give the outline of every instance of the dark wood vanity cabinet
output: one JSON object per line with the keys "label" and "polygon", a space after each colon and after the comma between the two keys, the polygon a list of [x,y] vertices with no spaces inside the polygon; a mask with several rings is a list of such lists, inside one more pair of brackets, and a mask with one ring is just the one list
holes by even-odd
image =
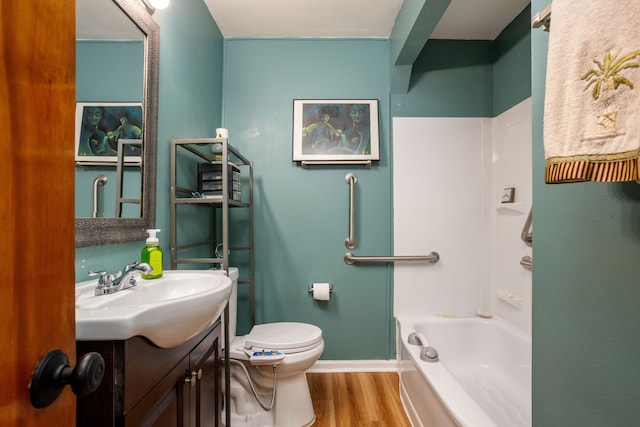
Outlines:
{"label": "dark wood vanity cabinet", "polygon": [[157,347],[145,338],[136,337],[122,341],[77,341],[78,355],[97,350],[104,357],[106,366],[104,379],[97,391],[90,395],[77,398],[77,427],[132,427],[145,426],[220,427],[221,402],[220,377],[221,370],[220,347],[221,326],[219,320],[209,329],[178,347],[167,349]]}

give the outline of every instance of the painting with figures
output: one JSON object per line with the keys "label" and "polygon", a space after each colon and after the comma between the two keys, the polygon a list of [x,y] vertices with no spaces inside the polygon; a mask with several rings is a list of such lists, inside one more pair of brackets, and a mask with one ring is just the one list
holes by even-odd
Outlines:
{"label": "painting with figures", "polygon": [[344,100],[294,100],[293,129],[293,161],[329,161],[334,162],[360,160],[379,160],[378,100],[346,99]]}
{"label": "painting with figures", "polygon": [[132,144],[122,143],[131,140],[142,140],[143,130],[142,103],[76,103],[76,162],[85,162],[116,163],[118,150],[118,146],[122,145],[123,154],[125,162],[140,162],[141,156],[141,144]]}

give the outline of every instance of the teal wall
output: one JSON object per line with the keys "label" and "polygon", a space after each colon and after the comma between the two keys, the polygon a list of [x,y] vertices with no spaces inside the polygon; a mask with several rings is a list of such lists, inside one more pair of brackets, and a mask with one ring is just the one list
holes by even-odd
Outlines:
{"label": "teal wall", "polygon": [[494,60],[493,75],[493,117],[497,116],[523,100],[531,97],[531,51],[530,4],[503,30],[493,43],[493,56]]}
{"label": "teal wall", "polygon": [[[582,183],[549,185],[544,183],[544,157],[542,133],[544,90],[548,34],[540,29],[532,33],[533,153],[534,258],[533,285],[533,421],[535,426],[636,426],[640,415],[640,369],[637,361],[640,350],[640,335],[637,329],[640,319],[638,304],[640,300],[640,264],[636,261],[640,250],[640,185],[633,183]],[[533,14],[547,6],[548,0],[533,0],[532,7]]]}
{"label": "teal wall", "polygon": [[531,95],[531,88],[529,83],[531,79],[530,20],[530,7],[527,7],[508,25],[494,41],[480,40],[429,40],[416,59],[408,92],[404,94],[392,94],[392,117],[495,117]]}
{"label": "teal wall", "polygon": [[[355,253],[363,255],[388,254],[391,250],[391,212],[389,116],[389,73],[388,69],[389,45],[388,40],[253,40],[231,39],[225,41],[224,126],[228,128],[232,143],[254,162],[255,188],[256,293],[258,322],[297,321],[312,323],[322,328],[325,341],[324,359],[386,359],[390,358],[391,301],[390,266],[348,266],[343,262],[348,226],[349,188],[345,181],[345,174],[352,171],[358,176],[356,232],[358,243]],[[292,108],[294,99],[320,99],[366,98],[380,100],[380,160],[371,169],[355,166],[301,167],[292,161]],[[310,282],[332,282],[336,291],[328,302],[315,301],[306,290]],[[241,292],[239,332],[246,332],[248,326],[246,292]]]}
{"label": "teal wall", "polygon": [[85,41],[76,41],[76,102],[141,102],[143,94],[143,67],[144,45],[142,41]]}
{"label": "teal wall", "polygon": [[393,94],[392,99],[392,115],[398,117],[492,117],[493,87],[493,64],[492,51],[493,41],[429,40],[415,62],[408,93],[404,94]]}
{"label": "teal wall", "polygon": [[[183,0],[172,2],[167,9],[156,11],[153,16],[161,28],[160,49],[160,65],[158,133],[157,226],[163,230],[159,236],[165,255],[164,267],[169,268],[169,145],[172,138],[211,136],[221,123],[223,39],[203,0]],[[138,259],[144,241],[76,249],[76,280],[86,280],[88,271],[105,269],[117,272],[124,265]],[[122,97],[117,90],[121,82],[113,81],[110,89]]]}

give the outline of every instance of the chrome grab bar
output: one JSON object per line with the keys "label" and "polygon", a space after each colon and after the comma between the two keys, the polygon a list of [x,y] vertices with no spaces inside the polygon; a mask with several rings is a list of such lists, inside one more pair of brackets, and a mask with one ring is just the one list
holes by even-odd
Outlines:
{"label": "chrome grab bar", "polygon": [[529,212],[528,216],[526,220],[521,234],[521,238],[524,243],[531,248],[532,244],[532,207]]}
{"label": "chrome grab bar", "polygon": [[92,218],[97,218],[98,212],[98,199],[97,188],[99,185],[102,186],[106,185],[107,181],[107,177],[104,175],[99,175],[94,179],[93,184],[93,205]]}
{"label": "chrome grab bar", "polygon": [[344,260],[346,264],[351,265],[357,263],[383,263],[387,262],[394,263],[399,261],[422,262],[434,263],[438,262],[440,258],[438,252],[432,252],[428,255],[418,256],[356,256],[351,253],[346,253],[344,256]]}
{"label": "chrome grab bar", "polygon": [[345,241],[345,246],[349,249],[353,249],[356,247],[355,232],[355,184],[357,181],[357,176],[352,173],[348,173],[345,177],[346,183],[350,185],[349,217],[349,235]]}

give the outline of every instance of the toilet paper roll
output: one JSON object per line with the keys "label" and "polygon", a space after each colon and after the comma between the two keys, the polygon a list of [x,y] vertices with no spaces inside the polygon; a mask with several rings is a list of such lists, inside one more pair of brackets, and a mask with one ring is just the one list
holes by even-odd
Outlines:
{"label": "toilet paper roll", "polygon": [[316,300],[329,300],[330,298],[330,284],[328,283],[313,283],[313,298]]}

